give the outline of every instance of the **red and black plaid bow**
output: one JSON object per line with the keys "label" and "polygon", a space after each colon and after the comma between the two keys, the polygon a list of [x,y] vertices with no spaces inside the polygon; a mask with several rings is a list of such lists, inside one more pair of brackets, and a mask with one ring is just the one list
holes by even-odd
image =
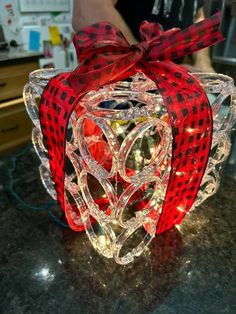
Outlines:
{"label": "red and black plaid bow", "polygon": [[[82,230],[76,224],[68,211],[64,200],[65,154],[66,132],[68,121],[74,109],[79,116],[83,110],[79,102],[83,95],[91,90],[97,90],[100,86],[126,78],[140,71],[154,81],[162,97],[168,112],[172,129],[173,138],[172,167],[162,213],[157,228],[157,234],[162,232],[181,222],[186,213],[190,210],[195,198],[207,164],[211,144],[212,132],[212,118],[210,105],[207,96],[197,80],[182,67],[169,61],[192,53],[198,50],[217,43],[224,39],[218,30],[219,22],[219,13],[209,18],[193,25],[184,30],[174,29],[164,32],[159,24],[143,22],[140,28],[141,43],[130,46],[121,32],[114,26],[106,22],[94,24],[78,32],[74,38],[74,43],[78,56],[80,64],[74,71],[61,74],[51,80],[46,87],[40,100],[40,121],[50,163],[51,171],[56,188],[58,201],[65,212],[70,227],[75,230]],[[78,215],[78,209],[74,208],[76,215]]]}

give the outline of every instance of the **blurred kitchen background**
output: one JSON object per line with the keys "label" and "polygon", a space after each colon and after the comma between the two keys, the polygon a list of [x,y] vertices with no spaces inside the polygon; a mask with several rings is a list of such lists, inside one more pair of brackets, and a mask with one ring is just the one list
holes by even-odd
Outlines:
{"label": "blurred kitchen background", "polygon": [[[77,64],[76,56],[72,41],[73,31],[71,26],[72,6],[72,0],[0,0],[0,155],[8,153],[30,142],[31,132],[31,123],[25,112],[22,96],[22,90],[24,85],[28,80],[28,73],[37,68],[51,67],[69,69],[75,68]],[[213,14],[218,10],[222,10],[222,20],[221,29],[226,38],[224,42],[214,47],[211,51],[212,60],[216,71],[232,76],[236,81],[236,0],[226,0],[223,4],[221,0],[207,0],[204,7],[206,16]],[[229,174],[236,179],[236,137],[234,129],[232,135],[232,144],[233,148],[228,160],[227,167]]]}
{"label": "blurred kitchen background", "polygon": [[71,19],[72,5],[72,0],[0,0],[0,22],[1,26],[0,35],[1,48],[19,48],[24,51],[33,52],[40,54],[39,63],[39,67],[44,67],[52,65],[57,68],[72,68],[76,66],[76,59],[72,42],[71,43],[72,35]]}

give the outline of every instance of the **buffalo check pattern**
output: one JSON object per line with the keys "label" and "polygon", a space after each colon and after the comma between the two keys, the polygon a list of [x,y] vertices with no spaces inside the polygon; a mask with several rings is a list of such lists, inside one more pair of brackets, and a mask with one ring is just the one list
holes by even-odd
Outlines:
{"label": "buffalo check pattern", "polygon": [[[217,43],[224,38],[218,30],[220,18],[218,13],[207,19],[192,25],[185,30],[173,29],[164,32],[160,25],[144,21],[140,28],[141,43],[131,46],[120,31],[114,26],[106,22],[96,23],[78,32],[74,37],[74,43],[80,65],[73,71],[61,74],[50,80],[43,93],[40,102],[40,121],[45,143],[47,148],[51,171],[57,194],[57,199],[67,218],[69,224],[72,229],[78,231],[83,229],[75,223],[64,199],[65,159],[66,132],[69,119],[74,109],[79,116],[84,112],[84,108],[79,104],[81,99],[88,91],[97,90],[103,85],[124,79],[140,71],[154,81],[162,97],[168,113],[172,129],[173,141],[171,172],[161,215],[157,227],[157,233],[161,233],[180,223],[193,204],[207,164],[212,138],[212,117],[210,104],[204,91],[195,77],[188,73],[186,69],[171,61]],[[78,208],[71,208],[78,215]]]}

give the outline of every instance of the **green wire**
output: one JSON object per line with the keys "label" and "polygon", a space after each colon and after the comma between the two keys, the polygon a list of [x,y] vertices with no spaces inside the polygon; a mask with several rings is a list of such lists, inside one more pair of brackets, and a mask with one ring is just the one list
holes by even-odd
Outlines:
{"label": "green wire", "polygon": [[31,150],[31,145],[28,145],[28,146],[19,152],[10,156],[11,166],[8,168],[6,168],[6,172],[8,179],[8,181],[6,185],[5,190],[10,193],[10,194],[22,207],[27,208],[34,211],[47,211],[49,215],[56,223],[65,228],[69,228],[68,224],[63,223],[59,218],[55,216],[51,210],[51,208],[55,206],[57,202],[53,201],[53,200],[45,204],[38,207],[32,205],[27,203],[14,191],[13,182],[13,174],[16,168],[17,159],[22,156],[29,152],[30,148]]}

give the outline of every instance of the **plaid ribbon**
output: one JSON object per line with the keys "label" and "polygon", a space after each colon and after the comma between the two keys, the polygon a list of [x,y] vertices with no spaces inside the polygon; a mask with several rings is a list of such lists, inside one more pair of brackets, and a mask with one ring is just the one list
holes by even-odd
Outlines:
{"label": "plaid ribbon", "polygon": [[218,30],[220,17],[218,13],[207,19],[192,25],[185,30],[173,29],[166,31],[158,24],[143,22],[140,28],[141,43],[130,46],[121,32],[114,26],[106,22],[96,23],[78,32],[74,37],[74,43],[80,64],[74,71],[61,74],[51,79],[43,92],[40,103],[40,121],[45,143],[47,148],[51,171],[57,193],[57,198],[60,205],[65,212],[69,224],[72,229],[79,231],[84,228],[77,225],[71,211],[72,209],[78,218],[79,212],[75,205],[68,211],[64,198],[65,158],[66,130],[71,113],[75,110],[79,116],[85,111],[80,104],[80,100],[88,91],[97,90],[103,85],[121,80],[133,75],[138,71],[142,71],[145,75],[154,81],[162,97],[170,119],[173,137],[173,147],[170,178],[165,197],[162,213],[157,226],[157,234],[169,229],[175,224],[179,224],[190,209],[198,191],[208,160],[212,137],[212,119],[211,108],[207,96],[197,80],[182,67],[170,61],[192,53],[221,41],[223,37]]}

